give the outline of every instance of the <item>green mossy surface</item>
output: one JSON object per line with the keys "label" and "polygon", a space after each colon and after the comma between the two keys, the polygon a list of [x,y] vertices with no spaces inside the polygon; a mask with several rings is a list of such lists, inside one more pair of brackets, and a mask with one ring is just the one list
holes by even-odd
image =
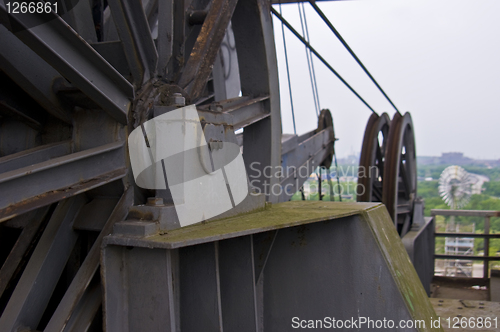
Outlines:
{"label": "green mossy surface", "polygon": [[431,328],[431,319],[436,319],[437,315],[423,287],[415,269],[395,228],[385,206],[380,206],[363,213],[364,218],[370,227],[385,259],[392,276],[405,301],[410,314],[414,320],[425,320],[425,328],[418,331],[443,331],[442,328]]}
{"label": "green mossy surface", "polygon": [[264,231],[288,227],[321,221],[325,221],[353,215],[360,214],[367,209],[380,205],[377,203],[349,203],[322,201],[292,201],[283,203],[268,205],[265,209],[228,218],[189,226],[170,231],[164,234],[157,235],[147,238],[147,241],[169,243],[173,248],[203,242],[233,237],[240,235],[256,233]]}

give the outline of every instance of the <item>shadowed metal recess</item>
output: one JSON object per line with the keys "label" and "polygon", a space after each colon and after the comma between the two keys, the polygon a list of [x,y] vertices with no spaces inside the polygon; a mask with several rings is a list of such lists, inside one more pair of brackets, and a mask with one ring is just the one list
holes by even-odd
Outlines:
{"label": "shadowed metal recess", "polygon": [[[427,319],[433,313],[394,228],[380,233],[390,221],[383,204],[287,202],[318,165],[331,166],[335,137],[330,110],[322,109],[316,129],[301,135],[282,133],[277,65],[270,1],[256,0],[84,0],[63,3],[57,13],[10,14],[4,0],[0,5],[0,332],[25,331],[222,331],[277,331],[289,328],[291,313],[300,310],[312,317],[313,313],[329,315],[342,311],[345,318],[361,310],[386,317]],[[135,186],[130,165],[127,135],[150,119],[185,105],[196,106],[207,143],[233,142],[242,148],[251,193],[242,203],[213,220],[181,229],[170,190],[145,190]],[[365,283],[366,266],[371,279]],[[349,302],[336,301],[337,296]]]}

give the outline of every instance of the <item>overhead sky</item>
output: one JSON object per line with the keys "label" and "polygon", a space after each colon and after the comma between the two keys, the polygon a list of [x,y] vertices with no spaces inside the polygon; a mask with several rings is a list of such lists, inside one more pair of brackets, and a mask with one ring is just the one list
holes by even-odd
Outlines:
{"label": "overhead sky", "polygon": [[[479,159],[500,159],[500,0],[360,0],[347,1],[317,2],[319,6],[392,100],[401,112],[411,112],[415,129],[417,156],[438,156],[445,152],[462,152],[468,157]],[[337,155],[341,157],[360,150],[366,123],[371,113],[316,57],[314,63],[318,83],[321,108],[329,108],[333,115],[336,135],[340,139],[336,144]],[[311,44],[378,113],[386,112],[392,117],[395,111],[308,3],[305,5]],[[297,129],[299,135],[315,128],[317,124],[304,45],[285,28],[285,32]],[[293,133],[293,129],[280,20],[273,18],[279,70],[283,126],[284,133]],[[283,16],[301,33],[301,28],[297,4],[282,5]]]}

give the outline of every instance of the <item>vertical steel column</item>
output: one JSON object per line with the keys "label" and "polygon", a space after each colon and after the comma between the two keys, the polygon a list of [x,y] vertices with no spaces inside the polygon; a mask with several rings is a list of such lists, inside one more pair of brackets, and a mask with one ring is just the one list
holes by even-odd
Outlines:
{"label": "vertical steel column", "polygon": [[[485,258],[483,268],[483,278],[486,279],[489,277],[489,259]],[[490,237],[486,236],[484,238],[484,257],[489,257],[489,238]],[[484,234],[488,235],[490,231],[490,217],[486,215],[485,219],[484,228]]]}
{"label": "vertical steel column", "polygon": [[[261,1],[254,2],[246,1],[240,1],[236,7],[232,21],[232,25],[236,42],[240,67],[241,89],[244,96],[260,96],[269,95],[269,99],[264,102],[264,109],[272,115],[255,123],[245,127],[243,135],[244,155],[245,163],[250,180],[256,186],[258,191],[266,194],[268,201],[275,203],[279,201],[279,192],[275,192],[280,188],[278,169],[281,164],[281,121],[277,62],[275,50],[273,29],[269,3]],[[268,176],[263,174],[265,169]],[[249,22],[256,22],[251,26]],[[274,187],[275,193],[271,192]]]}

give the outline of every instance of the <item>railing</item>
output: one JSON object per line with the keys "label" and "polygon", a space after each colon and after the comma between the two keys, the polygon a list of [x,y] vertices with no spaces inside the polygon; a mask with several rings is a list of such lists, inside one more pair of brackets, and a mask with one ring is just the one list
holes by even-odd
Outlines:
{"label": "railing", "polygon": [[484,261],[483,274],[483,279],[487,279],[489,275],[489,261],[500,261],[500,257],[496,256],[489,256],[489,239],[494,238],[500,238],[500,234],[490,234],[490,217],[500,217],[500,211],[476,210],[450,210],[434,209],[430,211],[432,216],[442,215],[443,216],[459,216],[480,217],[484,217],[485,220],[484,225],[484,231],[482,234],[478,233],[464,233],[436,232],[435,237],[451,237],[458,238],[462,237],[467,238],[484,238],[484,256],[460,255],[434,254],[435,259],[475,260]]}

